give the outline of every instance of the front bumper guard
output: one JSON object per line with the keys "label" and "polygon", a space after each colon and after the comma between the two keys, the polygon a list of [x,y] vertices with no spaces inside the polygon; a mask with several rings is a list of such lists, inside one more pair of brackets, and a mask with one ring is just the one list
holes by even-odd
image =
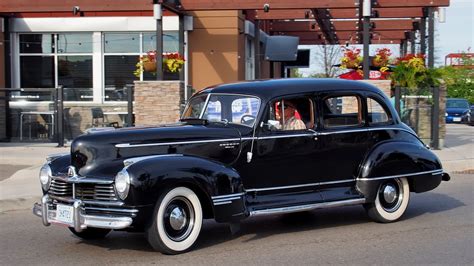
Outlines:
{"label": "front bumper guard", "polygon": [[77,199],[72,203],[73,211],[73,223],[71,224],[66,223],[56,220],[56,210],[50,210],[47,206],[53,202],[48,195],[44,195],[41,200],[41,203],[35,203],[33,207],[33,214],[42,218],[42,221],[45,226],[48,226],[52,223],[61,224],[66,225],[75,229],[75,231],[80,232],[88,227],[110,229],[123,229],[128,227],[132,224],[133,220],[131,217],[124,216],[100,215],[88,215],[83,212],[83,202]]}

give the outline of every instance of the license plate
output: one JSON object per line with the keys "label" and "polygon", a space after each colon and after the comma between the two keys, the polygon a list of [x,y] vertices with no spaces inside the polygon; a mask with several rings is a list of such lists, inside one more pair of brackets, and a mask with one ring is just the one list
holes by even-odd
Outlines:
{"label": "license plate", "polygon": [[56,219],[57,221],[69,224],[73,224],[73,218],[74,213],[73,208],[72,206],[58,204],[56,210]]}
{"label": "license plate", "polygon": [[460,122],[461,120],[461,118],[459,117],[454,117],[453,120],[455,122]]}

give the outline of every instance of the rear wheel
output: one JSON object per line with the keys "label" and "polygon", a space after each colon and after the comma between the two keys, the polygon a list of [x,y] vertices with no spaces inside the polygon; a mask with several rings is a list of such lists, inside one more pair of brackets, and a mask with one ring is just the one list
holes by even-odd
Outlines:
{"label": "rear wheel", "polygon": [[110,229],[94,228],[87,228],[81,231],[82,232],[78,232],[73,228],[69,227],[69,230],[76,236],[83,239],[88,240],[101,239],[106,237],[111,230]]}
{"label": "rear wheel", "polygon": [[408,180],[405,178],[396,178],[398,179],[388,180],[384,182],[379,186],[375,202],[364,205],[369,217],[376,222],[387,223],[396,221],[403,215],[407,208],[410,196],[410,190]]}
{"label": "rear wheel", "polygon": [[188,251],[195,243],[199,235],[202,224],[203,216],[201,204],[196,194],[191,190],[185,187],[176,187],[162,194],[158,200],[155,208],[152,222],[145,232],[149,243],[154,249],[165,254],[178,254]]}

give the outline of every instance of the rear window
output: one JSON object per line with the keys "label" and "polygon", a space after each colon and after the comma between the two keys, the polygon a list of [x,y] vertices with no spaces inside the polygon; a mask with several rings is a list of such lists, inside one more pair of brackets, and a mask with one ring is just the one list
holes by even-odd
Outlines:
{"label": "rear window", "polygon": [[368,117],[367,119],[369,123],[369,125],[386,124],[391,122],[391,119],[389,115],[385,106],[377,100],[370,97],[368,98],[367,99]]}
{"label": "rear window", "polygon": [[325,128],[346,127],[351,126],[361,126],[362,124],[361,99],[357,96],[338,96],[332,97],[325,98],[323,108],[323,122]]}

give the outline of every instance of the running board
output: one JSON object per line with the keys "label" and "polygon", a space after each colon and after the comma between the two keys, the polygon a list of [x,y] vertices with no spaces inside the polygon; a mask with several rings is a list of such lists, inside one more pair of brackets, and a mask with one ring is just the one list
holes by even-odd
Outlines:
{"label": "running board", "polygon": [[316,209],[320,209],[336,207],[352,205],[362,204],[366,202],[365,197],[360,199],[355,199],[339,201],[327,202],[311,204],[294,206],[278,208],[260,210],[252,211],[250,212],[250,216],[256,216],[276,214],[282,214],[298,212],[307,211]]}

